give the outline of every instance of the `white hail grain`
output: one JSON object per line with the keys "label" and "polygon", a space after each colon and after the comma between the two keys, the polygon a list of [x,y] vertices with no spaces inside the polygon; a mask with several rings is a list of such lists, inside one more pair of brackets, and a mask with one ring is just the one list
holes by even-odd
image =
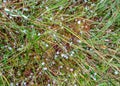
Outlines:
{"label": "white hail grain", "polygon": [[45,6],[46,10],[47,10],[50,8],[46,7]]}
{"label": "white hail grain", "polygon": [[89,1],[85,0],[84,0],[85,3]]}
{"label": "white hail grain", "polygon": [[62,16],[61,18],[62,22],[64,19]]}
{"label": "white hail grain", "polygon": [[70,56],[73,56],[75,52],[73,51],[71,51]]}
{"label": "white hail grain", "polygon": [[50,18],[51,22],[53,19],[51,16]]}
{"label": "white hail grain", "polygon": [[38,37],[39,36],[42,34],[38,33]]}
{"label": "white hail grain", "polygon": [[50,86],[50,84],[46,85],[49,86]]}
{"label": "white hail grain", "polygon": [[59,55],[55,55],[54,58],[56,59],[58,56]]}
{"label": "white hail grain", "polygon": [[18,84],[20,83],[16,83],[16,86],[20,85]]}
{"label": "white hail grain", "polygon": [[42,72],[39,72],[39,75],[42,75]]}
{"label": "white hail grain", "polygon": [[74,84],[74,86],[77,86],[77,84]]}
{"label": "white hail grain", "polygon": [[74,76],[75,77],[78,75],[75,73]]}
{"label": "white hail grain", "polygon": [[59,66],[59,68],[63,68],[63,66]]}
{"label": "white hail grain", "polygon": [[70,71],[73,72],[73,68],[70,68]]}
{"label": "white hail grain", "polygon": [[117,75],[120,73],[117,71],[115,71],[114,74]]}
{"label": "white hail grain", "polygon": [[3,0],[4,3],[8,2],[6,1],[8,0]]}
{"label": "white hail grain", "polygon": [[63,6],[61,6],[60,5],[59,10],[62,10],[63,8]]}
{"label": "white hail grain", "polygon": [[45,65],[45,62],[40,63],[43,65]]}
{"label": "white hail grain", "polygon": [[53,84],[57,83],[55,82],[57,81],[53,80]]}
{"label": "white hail grain", "polygon": [[81,21],[80,20],[76,23],[81,24]]}
{"label": "white hail grain", "polygon": [[78,43],[81,43],[81,40],[77,40]]}
{"label": "white hail grain", "polygon": [[58,52],[57,50],[56,54],[60,54],[59,50]]}
{"label": "white hail grain", "polygon": [[12,50],[12,47],[8,47],[9,50]]}
{"label": "white hail grain", "polygon": [[61,57],[63,57],[67,59],[68,59],[68,55],[66,54],[61,54]]}
{"label": "white hail grain", "polygon": [[47,67],[44,67],[43,70],[47,70]]}
{"label": "white hail grain", "polygon": [[24,11],[28,11],[28,8],[23,8]]}
{"label": "white hail grain", "polygon": [[2,73],[0,71],[0,76],[2,76]]}
{"label": "white hail grain", "polygon": [[91,78],[95,81],[96,81],[96,78],[92,75],[90,75]]}
{"label": "white hail grain", "polygon": [[25,82],[23,82],[23,85],[26,86],[28,84]]}
{"label": "white hail grain", "polygon": [[67,80],[68,79],[63,80],[66,82]]}
{"label": "white hail grain", "polygon": [[26,34],[27,32],[27,30],[23,30],[22,32]]}
{"label": "white hail grain", "polygon": [[46,44],[44,45],[47,47],[50,45]]}
{"label": "white hail grain", "polygon": [[9,12],[10,10],[8,8],[4,8],[5,11]]}

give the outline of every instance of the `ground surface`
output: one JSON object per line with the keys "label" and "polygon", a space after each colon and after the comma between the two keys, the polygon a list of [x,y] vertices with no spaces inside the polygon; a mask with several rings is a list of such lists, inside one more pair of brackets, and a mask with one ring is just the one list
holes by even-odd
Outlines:
{"label": "ground surface", "polygon": [[120,86],[120,0],[4,0],[0,2],[0,86]]}

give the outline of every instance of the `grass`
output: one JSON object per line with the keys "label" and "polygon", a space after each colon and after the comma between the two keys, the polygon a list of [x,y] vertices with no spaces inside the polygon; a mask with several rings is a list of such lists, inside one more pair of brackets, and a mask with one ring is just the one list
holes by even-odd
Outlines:
{"label": "grass", "polygon": [[0,86],[119,86],[120,84],[120,24],[120,0],[23,0],[9,1],[4,0],[0,2]]}

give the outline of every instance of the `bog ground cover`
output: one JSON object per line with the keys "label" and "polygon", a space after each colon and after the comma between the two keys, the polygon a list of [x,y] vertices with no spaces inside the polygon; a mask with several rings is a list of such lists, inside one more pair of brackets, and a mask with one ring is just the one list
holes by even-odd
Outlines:
{"label": "bog ground cover", "polygon": [[0,86],[120,86],[120,0],[2,0],[0,3]]}

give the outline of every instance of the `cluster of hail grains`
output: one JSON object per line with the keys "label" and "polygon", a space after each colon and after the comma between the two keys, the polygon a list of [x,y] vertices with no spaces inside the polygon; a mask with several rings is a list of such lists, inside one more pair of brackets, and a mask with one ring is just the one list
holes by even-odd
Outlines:
{"label": "cluster of hail grains", "polygon": [[47,67],[43,67],[43,70],[46,71],[47,69]]}
{"label": "cluster of hail grains", "polygon": [[74,56],[75,52],[73,51],[71,51],[70,54],[70,56]]}
{"label": "cluster of hail grains", "polygon": [[93,73],[95,74],[91,74],[90,76],[94,81],[98,80],[96,78],[97,73]]}
{"label": "cluster of hail grains", "polygon": [[27,30],[26,31],[25,29],[21,31],[25,34],[27,34]]}
{"label": "cluster of hail grains", "polygon": [[47,47],[46,48],[50,46],[45,42],[42,42],[43,46]]}
{"label": "cluster of hail grains", "polygon": [[23,11],[28,11],[30,9],[26,8],[23,8]]}
{"label": "cluster of hail grains", "polygon": [[21,51],[24,47],[24,45],[21,45],[17,50],[17,51]]}
{"label": "cluster of hail grains", "polygon": [[66,59],[68,59],[69,58],[67,54],[63,54],[62,52],[61,57],[62,57]]}
{"label": "cluster of hail grains", "polygon": [[34,74],[32,73],[30,73],[29,77],[31,80]]}

